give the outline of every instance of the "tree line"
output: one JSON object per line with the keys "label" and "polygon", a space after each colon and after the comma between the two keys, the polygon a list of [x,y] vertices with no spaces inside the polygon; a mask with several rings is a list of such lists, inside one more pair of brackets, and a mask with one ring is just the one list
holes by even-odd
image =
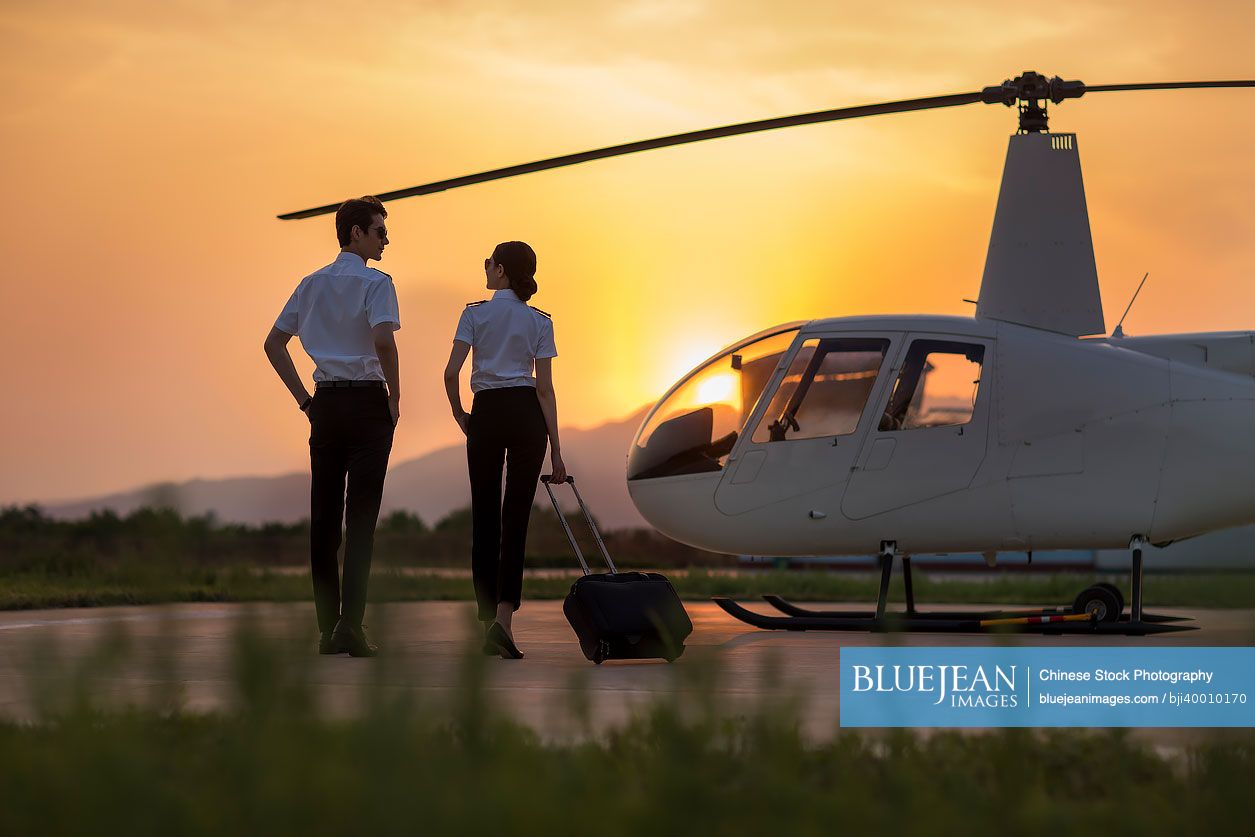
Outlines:
{"label": "tree line", "polygon": [[[0,571],[40,571],[70,574],[89,571],[109,562],[191,562],[208,565],[304,566],[308,561],[308,520],[246,524],[221,521],[212,512],[189,517],[168,506],[143,507],[123,516],[111,510],[97,510],[78,520],[50,518],[38,505],[0,507]],[[468,567],[471,542],[470,508],[455,510],[431,525],[412,512],[399,509],[381,517],[375,532],[374,561],[381,565]],[[620,567],[726,566],[728,557],[673,542],[650,528],[603,531],[604,544]],[[533,508],[528,538],[527,565],[537,567],[576,567],[577,563],[554,511],[539,505]],[[601,561],[595,542],[578,512],[567,517],[585,555],[595,570]]]}

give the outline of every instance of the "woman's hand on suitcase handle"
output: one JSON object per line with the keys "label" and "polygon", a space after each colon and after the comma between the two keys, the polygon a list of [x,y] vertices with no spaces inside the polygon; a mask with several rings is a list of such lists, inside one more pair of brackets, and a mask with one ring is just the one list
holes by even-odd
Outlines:
{"label": "woman's hand on suitcase handle", "polygon": [[562,459],[559,454],[555,454],[551,457],[552,473],[548,480],[549,482],[560,484],[568,481],[568,476]]}

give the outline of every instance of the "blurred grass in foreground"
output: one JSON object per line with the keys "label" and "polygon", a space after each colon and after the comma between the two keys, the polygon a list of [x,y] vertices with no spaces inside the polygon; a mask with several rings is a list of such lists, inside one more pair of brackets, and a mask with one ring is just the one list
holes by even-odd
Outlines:
{"label": "blurred grass in foreground", "polygon": [[[311,601],[311,583],[306,571],[277,571],[249,566],[208,567],[175,563],[123,562],[63,572],[55,567],[6,570],[0,565],[0,610],[193,602]],[[870,573],[788,570],[724,572],[693,569],[665,571],[685,600],[704,600],[714,595],[750,599],[771,592],[798,601],[874,602],[879,581]],[[1077,573],[1043,575],[991,572],[936,578],[916,567],[914,582],[915,596],[921,608],[933,603],[1070,604],[1079,591],[1097,581],[1115,581],[1129,599],[1127,578]],[[1205,607],[1238,608],[1255,606],[1255,573],[1146,574],[1147,607]],[[371,601],[467,600],[472,597],[470,576],[380,567],[371,574]],[[523,596],[528,600],[563,599],[577,575],[574,570],[568,575],[525,574]],[[900,573],[894,576],[890,601],[904,601]]]}
{"label": "blurred grass in foreground", "polygon": [[[32,647],[28,678],[40,712],[34,724],[0,723],[0,834],[386,834],[776,834],[888,833],[1059,834],[1083,824],[1088,832],[1149,834],[1227,832],[1246,807],[1255,773],[1255,738],[1247,731],[1227,732],[1165,757],[1120,731],[995,731],[979,733],[844,732],[819,745],[801,736],[798,708],[806,697],[770,688],[758,704],[734,717],[719,702],[719,658],[698,654],[672,667],[677,688],[618,730],[592,728],[587,671],[571,683],[562,707],[584,731],[574,743],[547,743],[494,708],[484,657],[467,648],[453,698],[438,705],[416,691],[388,690],[388,658],[346,663],[373,667],[354,720],[331,721],[318,715],[311,656],[253,632],[237,635],[233,666],[236,698],[228,710],[204,716],[181,711],[177,693],[155,690],[150,708],[105,709],[98,699],[134,646],[117,630],[75,663],[60,658],[52,646]],[[780,670],[767,668],[766,683],[780,683]]]}

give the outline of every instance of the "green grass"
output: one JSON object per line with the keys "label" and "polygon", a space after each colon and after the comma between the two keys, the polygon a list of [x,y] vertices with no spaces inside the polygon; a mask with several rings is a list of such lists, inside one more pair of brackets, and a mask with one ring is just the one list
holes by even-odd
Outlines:
{"label": "green grass", "polygon": [[1179,770],[1122,735],[1075,732],[916,736],[903,733],[882,740],[848,734],[825,746],[808,747],[786,722],[761,720],[725,724],[689,723],[664,707],[600,743],[546,747],[525,730],[501,722],[476,729],[432,726],[395,711],[351,724],[247,717],[169,718],[140,713],[114,718],[76,719],[35,729],[0,727],[0,778],[8,798],[0,813],[0,831],[11,834],[126,833],[130,835],[321,834],[543,835],[742,834],[830,835],[834,833],[1029,834],[1067,834],[1083,823],[1087,833],[1159,834],[1226,833],[1248,805],[1255,755],[1250,737],[1195,748]]}
{"label": "green grass", "polygon": [[[22,570],[0,573],[0,610],[193,602],[309,601],[311,596],[309,576],[243,566],[213,568],[167,563],[154,566],[114,565],[76,569],[72,572]],[[754,599],[764,593],[774,593],[799,601],[873,601],[878,585],[872,574],[838,573],[805,570],[721,573],[698,569],[667,572],[682,597],[697,602],[715,595]],[[1074,573],[1031,575],[1011,573],[940,579],[916,571],[915,592],[918,603],[1068,604],[1083,587],[1106,577]],[[1255,604],[1255,573],[1216,573],[1192,575],[1147,575],[1147,605],[1151,607],[1249,607]],[[461,600],[471,598],[470,578],[408,573],[380,567],[372,575],[371,594],[373,601]],[[568,577],[524,576],[524,599],[562,599],[576,575]],[[891,593],[892,601],[902,602],[901,580],[896,576]],[[1116,581],[1128,597],[1127,579]]]}
{"label": "green grass", "polygon": [[174,707],[103,711],[93,698],[126,658],[127,643],[116,636],[75,664],[44,657],[37,675],[38,721],[24,725],[0,722],[0,834],[170,835],[273,834],[531,834],[540,835],[743,834],[830,835],[834,833],[1059,834],[1079,829],[1098,834],[1228,833],[1249,808],[1249,789],[1255,778],[1255,738],[1246,730],[1198,740],[1185,751],[1164,756],[1122,731],[996,731],[978,734],[845,731],[818,744],[800,734],[797,695],[769,694],[739,715],[728,715],[717,702],[718,658],[695,655],[673,669],[678,686],[619,729],[594,729],[587,718],[596,692],[573,682],[562,707],[585,731],[574,742],[545,742],[497,709],[483,661],[473,650],[464,657],[453,700],[430,705],[420,692],[388,690],[387,659],[360,662],[376,673],[362,688],[362,711],[350,720],[320,718],[305,655],[284,654],[277,643],[246,634],[237,638],[234,666],[236,700],[219,714],[191,715]]}

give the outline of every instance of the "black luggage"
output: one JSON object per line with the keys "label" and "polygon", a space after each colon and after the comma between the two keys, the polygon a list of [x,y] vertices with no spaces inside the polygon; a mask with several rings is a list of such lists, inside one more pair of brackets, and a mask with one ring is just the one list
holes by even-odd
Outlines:
{"label": "black luggage", "polygon": [[635,659],[662,658],[671,663],[683,653],[685,640],[692,631],[692,624],[671,583],[660,573],[618,572],[607,552],[598,530],[571,476],[566,477],[609,569],[609,573],[592,573],[554,495],[548,475],[541,477],[558,517],[574,549],[585,574],[573,584],[563,604],[563,611],[576,634],[585,657],[598,665],[608,659]]}

